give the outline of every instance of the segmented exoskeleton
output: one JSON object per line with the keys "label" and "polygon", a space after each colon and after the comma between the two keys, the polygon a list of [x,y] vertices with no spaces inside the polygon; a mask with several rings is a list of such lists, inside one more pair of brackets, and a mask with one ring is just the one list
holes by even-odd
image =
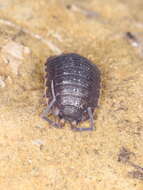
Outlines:
{"label": "segmented exoskeleton", "polygon": [[[41,117],[48,121],[51,124],[56,127],[62,127],[60,123],[61,122],[57,123],[49,119],[48,114],[51,113],[56,116],[61,120],[68,121],[70,124],[72,129],[78,131],[93,130],[94,128],[93,113],[95,108],[97,107],[100,89],[100,72],[96,65],[91,63],[88,59],[84,57],[74,53],[70,53],[68,54],[64,54],[48,58],[45,64],[45,83],[46,89],[45,96],[48,97],[48,105],[44,112],[42,113]],[[88,119],[90,120],[90,127],[86,128],[82,127],[77,127],[77,124]]]}

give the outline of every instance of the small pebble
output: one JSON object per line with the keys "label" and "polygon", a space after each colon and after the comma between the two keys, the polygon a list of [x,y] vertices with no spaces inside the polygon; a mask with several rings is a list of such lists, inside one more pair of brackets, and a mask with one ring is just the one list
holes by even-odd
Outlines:
{"label": "small pebble", "polygon": [[34,145],[40,146],[45,144],[44,143],[42,140],[38,139],[35,140],[33,140],[32,143]]}
{"label": "small pebble", "polygon": [[5,83],[3,78],[4,77],[0,76],[0,86],[1,88],[5,87]]}

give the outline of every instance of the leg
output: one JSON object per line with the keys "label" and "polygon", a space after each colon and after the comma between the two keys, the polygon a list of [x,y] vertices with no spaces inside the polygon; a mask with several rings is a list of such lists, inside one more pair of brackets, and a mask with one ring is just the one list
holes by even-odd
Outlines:
{"label": "leg", "polygon": [[47,116],[49,113],[51,109],[56,101],[55,92],[54,94],[54,90],[53,79],[51,83],[51,88],[53,99],[47,107],[43,112],[41,115],[41,118],[45,119],[47,121],[52,125],[57,128],[60,128],[60,125],[57,123],[56,123],[48,118]]}
{"label": "leg", "polygon": [[94,130],[94,124],[93,115],[90,107],[89,106],[87,110],[88,112],[90,123],[90,127],[88,128],[83,128],[85,127],[80,128],[74,127],[73,124],[71,128],[76,131],[90,131]]}

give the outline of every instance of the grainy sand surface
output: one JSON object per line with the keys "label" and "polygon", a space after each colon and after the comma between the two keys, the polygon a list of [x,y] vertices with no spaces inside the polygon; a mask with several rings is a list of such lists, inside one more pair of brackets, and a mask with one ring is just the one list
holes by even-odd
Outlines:
{"label": "grainy sand surface", "polygon": [[[16,0],[0,0],[0,115],[0,189],[5,190],[143,190],[143,75],[143,0],[132,1],[128,0],[78,0],[42,0],[38,1],[32,0],[26,0],[22,1]],[[43,66],[46,59],[49,56],[62,53],[76,52],[90,59],[100,68],[102,75],[102,92],[98,109],[96,111],[96,131],[78,133],[72,132],[67,124],[64,129],[59,130],[49,126],[47,122],[42,120],[39,116],[46,105],[43,96],[44,89],[43,82]]]}

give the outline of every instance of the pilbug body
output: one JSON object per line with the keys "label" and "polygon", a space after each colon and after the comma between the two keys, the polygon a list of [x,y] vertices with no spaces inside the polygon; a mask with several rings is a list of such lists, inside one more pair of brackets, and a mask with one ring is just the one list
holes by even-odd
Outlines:
{"label": "pilbug body", "polygon": [[[45,95],[48,99],[48,105],[42,114],[41,117],[48,121],[51,124],[56,127],[63,127],[59,124],[51,120],[46,116],[51,112],[54,116],[55,114],[60,120],[69,122],[73,130],[81,131],[90,130],[94,130],[93,113],[95,108],[97,107],[100,90],[100,72],[96,65],[92,64],[88,59],[84,57],[74,53],[70,53],[68,54],[64,54],[48,58],[45,64],[45,84],[46,86]],[[83,121],[90,119],[90,127],[86,128],[83,127],[79,128],[75,126]]]}

